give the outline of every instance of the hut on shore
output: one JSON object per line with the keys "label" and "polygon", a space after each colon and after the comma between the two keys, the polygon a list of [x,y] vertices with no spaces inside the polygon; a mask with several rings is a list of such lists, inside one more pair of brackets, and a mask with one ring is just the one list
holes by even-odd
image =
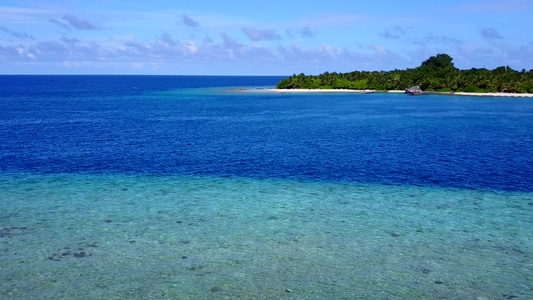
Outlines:
{"label": "hut on shore", "polygon": [[405,90],[405,93],[409,95],[421,95],[422,93],[422,91],[420,87],[418,86],[414,86],[410,88]]}

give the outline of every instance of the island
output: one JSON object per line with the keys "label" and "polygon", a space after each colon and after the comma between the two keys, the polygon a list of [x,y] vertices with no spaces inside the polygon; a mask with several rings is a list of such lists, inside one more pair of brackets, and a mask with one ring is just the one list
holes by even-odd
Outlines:
{"label": "island", "polygon": [[276,90],[335,90],[368,92],[375,91],[404,91],[409,94],[417,95],[427,93],[482,94],[504,95],[519,94],[533,94],[533,70],[516,71],[507,66],[500,67],[490,70],[484,68],[465,70],[460,70],[454,66],[452,57],[446,54],[439,54],[429,58],[418,67],[412,69],[387,71],[356,71],[348,73],[325,72],[317,76],[301,74],[282,79],[276,86]]}

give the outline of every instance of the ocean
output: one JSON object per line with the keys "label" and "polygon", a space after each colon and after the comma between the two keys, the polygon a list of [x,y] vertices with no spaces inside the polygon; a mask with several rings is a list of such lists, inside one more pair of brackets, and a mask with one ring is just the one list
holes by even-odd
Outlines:
{"label": "ocean", "polygon": [[267,92],[283,77],[195,76],[5,76],[0,78],[0,299],[532,299],[533,295],[533,105],[532,99],[429,95],[416,97],[399,94],[288,94]]}

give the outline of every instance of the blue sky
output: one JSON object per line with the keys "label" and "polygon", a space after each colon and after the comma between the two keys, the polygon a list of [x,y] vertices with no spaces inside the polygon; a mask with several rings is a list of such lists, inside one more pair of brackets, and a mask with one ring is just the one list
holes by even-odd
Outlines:
{"label": "blue sky", "polygon": [[179,1],[71,0],[49,1],[3,0],[0,6],[0,74],[165,74],[188,75],[291,75],[295,73],[316,74],[324,72],[347,72],[357,70],[389,70],[415,67],[430,56],[440,53],[449,53],[458,69],[485,68],[492,69],[499,66],[507,65],[515,69],[533,69],[533,0],[459,0],[436,1],[429,0],[337,1],[247,1],[236,0],[214,1]]}

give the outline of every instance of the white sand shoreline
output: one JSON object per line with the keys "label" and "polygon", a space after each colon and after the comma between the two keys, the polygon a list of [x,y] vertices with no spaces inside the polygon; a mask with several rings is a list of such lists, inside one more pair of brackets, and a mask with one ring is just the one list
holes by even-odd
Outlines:
{"label": "white sand shoreline", "polygon": [[[405,93],[401,90],[389,90],[385,91],[367,90],[336,89],[239,89],[235,91],[242,92],[267,93],[357,93],[361,94],[380,93]],[[467,96],[490,97],[510,97],[529,98],[533,98],[533,93],[478,93],[456,92],[430,92],[427,94],[438,95],[448,95]]]}
{"label": "white sand shoreline", "polygon": [[492,97],[533,97],[533,94],[529,93],[477,93],[457,92],[453,92],[452,95],[467,96],[473,96]]}
{"label": "white sand shoreline", "polygon": [[[379,91],[373,90],[362,90],[342,89],[268,89],[265,91],[280,93],[334,93],[376,93]],[[403,91],[397,91],[398,92],[402,92],[403,94]]]}

